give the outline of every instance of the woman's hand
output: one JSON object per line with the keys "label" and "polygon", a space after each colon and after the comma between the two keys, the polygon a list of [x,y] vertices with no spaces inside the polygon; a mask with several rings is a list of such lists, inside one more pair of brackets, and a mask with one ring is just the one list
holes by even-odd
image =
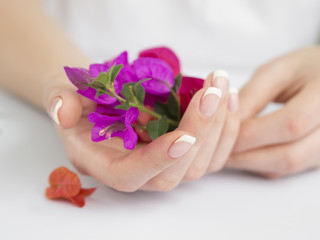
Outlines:
{"label": "woman's hand", "polygon": [[[320,88],[320,46],[314,46],[299,50],[277,59],[261,67],[254,75],[252,79],[240,92],[241,117],[243,121],[237,142],[235,148],[235,152],[228,161],[228,166],[232,168],[241,169],[259,173],[272,178],[284,176],[320,166]],[[285,103],[284,108],[273,113],[260,117],[255,116],[271,101]]]}
{"label": "woman's hand", "polygon": [[[184,180],[194,180],[199,178],[207,172],[216,171],[223,167],[231,151],[237,136],[239,121],[236,113],[238,106],[237,92],[229,95],[229,87],[225,72],[219,70],[214,76],[210,74],[206,80],[203,88],[195,94],[179,126],[175,131],[165,134],[149,144],[138,143],[134,150],[127,150],[123,148],[123,144],[121,138],[115,138],[97,143],[91,141],[92,124],[88,120],[88,114],[94,111],[96,106],[94,102],[79,95],[71,85],[64,75],[57,76],[48,87],[46,93],[45,105],[51,117],[60,123],[56,126],[65,146],[68,157],[74,165],[80,172],[94,177],[107,185],[120,191],[130,192],[138,190],[167,191],[172,189]],[[220,87],[215,88],[210,86]]]}

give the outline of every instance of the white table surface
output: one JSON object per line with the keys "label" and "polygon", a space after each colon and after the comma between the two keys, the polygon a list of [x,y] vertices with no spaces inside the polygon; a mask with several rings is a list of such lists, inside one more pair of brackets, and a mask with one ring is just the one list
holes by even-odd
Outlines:
{"label": "white table surface", "polygon": [[291,239],[320,239],[320,171],[314,171],[279,180],[267,180],[242,172],[224,171],[206,176],[195,182],[184,184],[172,191],[164,193],[150,192],[121,193],[111,189],[88,177],[80,176],[84,187],[98,187],[96,192],[86,200],[86,207],[79,208],[66,201],[53,201],[45,198],[45,189],[48,185],[48,175],[55,168],[62,165],[74,169],[67,159],[58,136],[49,118],[42,113],[0,89],[0,239],[104,239]]}

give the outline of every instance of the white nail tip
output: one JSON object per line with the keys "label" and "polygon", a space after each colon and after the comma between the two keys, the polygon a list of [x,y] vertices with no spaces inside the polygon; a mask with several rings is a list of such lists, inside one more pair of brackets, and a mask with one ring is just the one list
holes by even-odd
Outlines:
{"label": "white nail tip", "polygon": [[237,94],[239,92],[237,88],[233,87],[232,86],[229,90],[230,95],[231,94],[233,93]]}
{"label": "white nail tip", "polygon": [[196,142],[196,138],[188,135],[182,135],[181,137],[177,139],[174,143],[182,142],[186,142],[192,144],[192,145]]}
{"label": "white nail tip", "polygon": [[213,94],[219,97],[220,99],[222,96],[222,91],[218,88],[213,87],[209,87],[206,91],[203,96],[203,99],[206,95],[211,94]]}
{"label": "white nail tip", "polygon": [[53,117],[54,121],[58,124],[60,124],[60,122],[58,116],[58,112],[62,105],[62,103],[63,103],[61,98],[60,98],[57,103],[54,109],[53,113]]}
{"label": "white nail tip", "polygon": [[217,77],[226,77],[224,78],[229,79],[229,75],[228,72],[227,72],[224,70],[218,70],[214,71],[213,75],[213,79]]}

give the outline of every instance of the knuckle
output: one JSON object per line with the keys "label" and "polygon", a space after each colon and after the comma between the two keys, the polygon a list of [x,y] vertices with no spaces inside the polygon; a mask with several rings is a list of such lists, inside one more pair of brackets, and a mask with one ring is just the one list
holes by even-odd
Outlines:
{"label": "knuckle", "polygon": [[306,133],[308,124],[308,120],[309,121],[306,115],[302,114],[299,113],[294,115],[287,120],[287,130],[290,138],[298,138],[302,136]]}
{"label": "knuckle", "polygon": [[170,191],[177,187],[179,183],[178,181],[173,180],[166,178],[158,178],[160,179],[156,179],[148,183],[153,190],[158,191],[165,192]]}
{"label": "knuckle", "polygon": [[256,72],[257,74],[261,74],[265,75],[265,74],[269,75],[278,74],[283,74],[288,67],[286,62],[281,60],[282,59],[278,59],[270,62],[268,62],[262,65]]}
{"label": "knuckle", "polygon": [[301,151],[298,151],[292,148],[288,148],[284,153],[284,157],[280,164],[280,166],[281,172],[286,173],[292,173],[297,172],[301,169],[303,165],[304,157]]}

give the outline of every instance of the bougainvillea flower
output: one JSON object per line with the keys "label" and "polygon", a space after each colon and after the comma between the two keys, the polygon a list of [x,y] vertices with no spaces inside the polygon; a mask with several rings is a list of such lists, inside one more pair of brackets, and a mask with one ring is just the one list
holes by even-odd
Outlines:
{"label": "bougainvillea flower", "polygon": [[81,188],[79,192],[76,196],[68,198],[68,200],[69,200],[75,204],[80,207],[83,207],[85,204],[85,198],[86,196],[90,196],[96,189],[97,188],[89,188],[87,189]]}
{"label": "bougainvillea flower", "polygon": [[88,89],[88,88],[87,84],[93,81],[93,79],[90,74],[88,70],[81,68],[71,68],[66,66],[64,69],[70,81],[79,89],[84,90]]}
{"label": "bougainvillea flower", "polygon": [[94,80],[94,78],[98,77],[101,72],[106,72],[115,64],[123,64],[123,68],[120,71],[114,83],[114,87],[117,94],[121,93],[122,85],[129,82],[134,82],[138,81],[134,71],[128,62],[127,52],[122,52],[121,54],[113,59],[102,64],[91,64],[88,70],[81,68],[73,68],[65,67],[66,74],[71,82],[79,89],[78,93],[98,103],[107,105],[115,103],[116,99],[106,94],[103,94],[96,98],[96,90],[86,85]]}
{"label": "bougainvillea flower", "polygon": [[133,68],[135,71],[137,78],[140,79],[151,78],[151,80],[143,82],[142,85],[147,93],[154,95],[162,95],[170,92],[170,88],[174,85],[174,76],[171,67],[164,61],[160,59],[153,58],[147,57],[137,59],[133,63]]}
{"label": "bougainvillea flower", "polygon": [[178,94],[180,98],[181,109],[181,113],[183,114],[187,108],[193,96],[197,91],[203,87],[204,80],[202,79],[192,77],[188,77],[184,76],[183,75],[180,88]]}
{"label": "bougainvillea flower", "polygon": [[180,73],[180,63],[178,58],[174,52],[170,49],[166,47],[158,47],[156,48],[148,49],[143,51],[139,53],[139,57],[147,57],[158,58],[163,60],[169,64],[173,71],[175,77],[176,76]]}
{"label": "bougainvillea flower", "polygon": [[59,167],[52,172],[49,177],[49,182],[50,186],[46,190],[46,194],[47,198],[51,199],[64,198],[69,200],[77,205],[81,207],[85,204],[84,197],[90,195],[94,192],[96,188],[91,188],[87,189],[81,188],[81,183],[79,178],[77,174],[64,167]]}
{"label": "bougainvillea flower", "polygon": [[116,109],[115,107],[120,104],[118,102],[110,105],[97,104],[96,112],[104,115],[113,116],[120,116],[126,113],[126,110],[120,109]]}
{"label": "bougainvillea flower", "polygon": [[138,108],[132,107],[123,114],[124,115],[118,116],[109,116],[101,114],[96,112],[90,113],[88,118],[90,122],[95,124],[92,130],[92,141],[97,142],[112,138],[113,137],[119,137],[123,138],[124,146],[127,149],[134,149],[137,142],[137,134],[133,129],[131,125],[135,122],[139,114]]}

